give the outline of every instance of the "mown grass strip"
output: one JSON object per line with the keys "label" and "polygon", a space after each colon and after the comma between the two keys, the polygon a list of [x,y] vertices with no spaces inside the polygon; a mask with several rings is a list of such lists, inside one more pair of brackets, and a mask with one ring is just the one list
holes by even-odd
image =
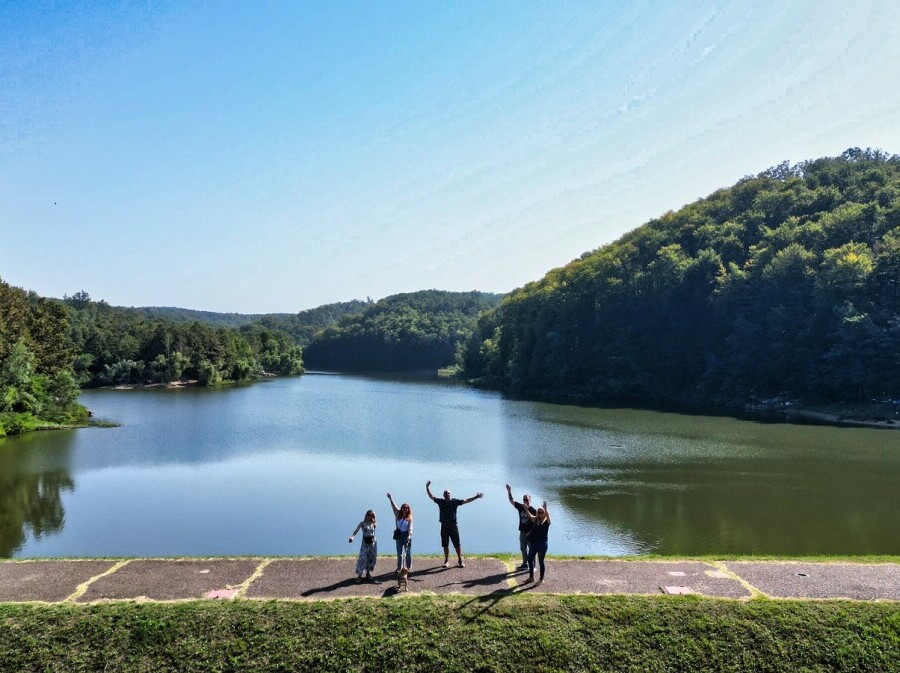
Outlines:
{"label": "mown grass strip", "polygon": [[394,600],[352,600],[305,602],[250,601],[90,605],[0,605],[0,671],[239,671],[441,671],[450,673],[523,670],[534,671],[892,671],[900,660],[900,605],[892,603],[822,602],[755,600],[744,602],[685,597],[507,595],[503,592],[482,597],[409,596]]}

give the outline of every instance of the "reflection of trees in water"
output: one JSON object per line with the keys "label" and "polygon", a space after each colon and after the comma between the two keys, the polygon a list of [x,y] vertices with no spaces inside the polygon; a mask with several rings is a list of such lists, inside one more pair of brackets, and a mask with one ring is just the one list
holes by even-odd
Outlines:
{"label": "reflection of trees in water", "polygon": [[57,464],[48,469],[44,466],[29,466],[30,461],[40,454],[23,446],[2,446],[0,450],[0,557],[10,557],[24,544],[28,530],[36,538],[62,530],[65,516],[62,500],[62,491],[74,491],[74,482],[66,468]]}
{"label": "reflection of trees in water", "polygon": [[826,473],[823,465],[794,464],[789,467],[782,462],[775,471],[772,464],[742,461],[730,469],[685,465],[626,471],[595,486],[581,485],[561,488],[558,494],[565,507],[586,519],[600,521],[639,542],[649,551],[666,554],[740,553],[745,554],[822,554],[899,553],[900,541],[891,524],[900,514],[900,504],[895,495],[894,477],[875,468],[836,466]]}

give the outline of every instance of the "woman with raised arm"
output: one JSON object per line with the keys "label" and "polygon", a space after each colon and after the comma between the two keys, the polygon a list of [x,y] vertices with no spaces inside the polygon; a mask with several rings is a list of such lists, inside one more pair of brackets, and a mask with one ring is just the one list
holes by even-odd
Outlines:
{"label": "woman with raised arm", "polygon": [[533,524],[529,537],[529,551],[528,562],[530,574],[526,582],[534,581],[535,557],[537,557],[540,565],[540,574],[536,586],[543,582],[545,574],[545,557],[548,547],[548,531],[551,522],[546,500],[537,510],[537,514],[533,515],[527,510],[519,510],[525,512]]}
{"label": "woman with raised arm", "polygon": [[395,528],[393,536],[396,542],[397,562],[397,571],[404,567],[407,571],[411,569],[411,545],[413,534],[413,517],[411,508],[408,503],[404,503],[398,508],[393,499],[391,493],[387,493],[387,497],[391,505],[394,514],[395,524]]}
{"label": "woman with raised arm", "polygon": [[375,531],[377,527],[376,518],[374,511],[370,509],[365,514],[364,518],[357,526],[349,538],[349,542],[352,543],[355,535],[361,530],[363,535],[356,567],[357,582],[361,582],[363,577],[364,571],[366,579],[371,579],[371,574],[375,567],[377,560],[377,541],[375,535]]}

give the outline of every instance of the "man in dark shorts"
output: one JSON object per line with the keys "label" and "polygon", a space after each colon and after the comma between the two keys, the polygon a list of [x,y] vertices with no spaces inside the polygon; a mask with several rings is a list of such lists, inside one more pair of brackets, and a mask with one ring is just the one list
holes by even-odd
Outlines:
{"label": "man in dark shorts", "polygon": [[509,502],[514,506],[519,515],[519,534],[520,550],[522,554],[522,563],[519,567],[520,570],[529,568],[528,561],[528,553],[529,535],[533,525],[530,517],[526,514],[525,509],[533,516],[536,516],[537,512],[535,508],[531,506],[531,497],[527,494],[523,495],[523,502],[521,503],[515,501],[512,494],[511,486],[506,484]]}
{"label": "man in dark shorts", "polygon": [[431,481],[426,482],[426,490],[428,497],[434,501],[439,507],[439,520],[441,524],[441,541],[445,556],[443,568],[449,567],[449,542],[452,542],[458,557],[458,567],[465,567],[461,549],[457,521],[457,510],[459,506],[469,503],[477,499],[483,498],[483,493],[479,492],[474,496],[466,499],[453,499],[449,490],[444,490],[442,499],[435,498],[430,489]]}

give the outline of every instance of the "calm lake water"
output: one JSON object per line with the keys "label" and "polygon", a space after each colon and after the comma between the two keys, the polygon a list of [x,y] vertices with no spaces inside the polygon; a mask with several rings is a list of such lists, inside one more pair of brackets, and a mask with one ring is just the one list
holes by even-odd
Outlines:
{"label": "calm lake water", "polygon": [[381,525],[381,556],[393,554],[391,511],[384,493],[411,504],[417,525],[413,553],[439,553],[437,507],[426,498],[424,483],[430,478],[435,495],[447,488],[463,499],[483,490],[485,497],[458,510],[463,548],[468,552],[517,551],[516,513],[507,501],[504,484],[511,483],[517,500],[525,491],[550,504],[550,553],[619,555],[645,553],[900,554],[900,432],[778,424],[630,409],[596,409],[504,399],[501,395],[439,381],[396,380],[334,375],[310,375],[227,389],[92,391],[82,397],[95,416],[121,423],[120,427],[47,432],[0,440],[0,557],[351,554],[358,549],[346,539],[367,508],[375,509]]}

